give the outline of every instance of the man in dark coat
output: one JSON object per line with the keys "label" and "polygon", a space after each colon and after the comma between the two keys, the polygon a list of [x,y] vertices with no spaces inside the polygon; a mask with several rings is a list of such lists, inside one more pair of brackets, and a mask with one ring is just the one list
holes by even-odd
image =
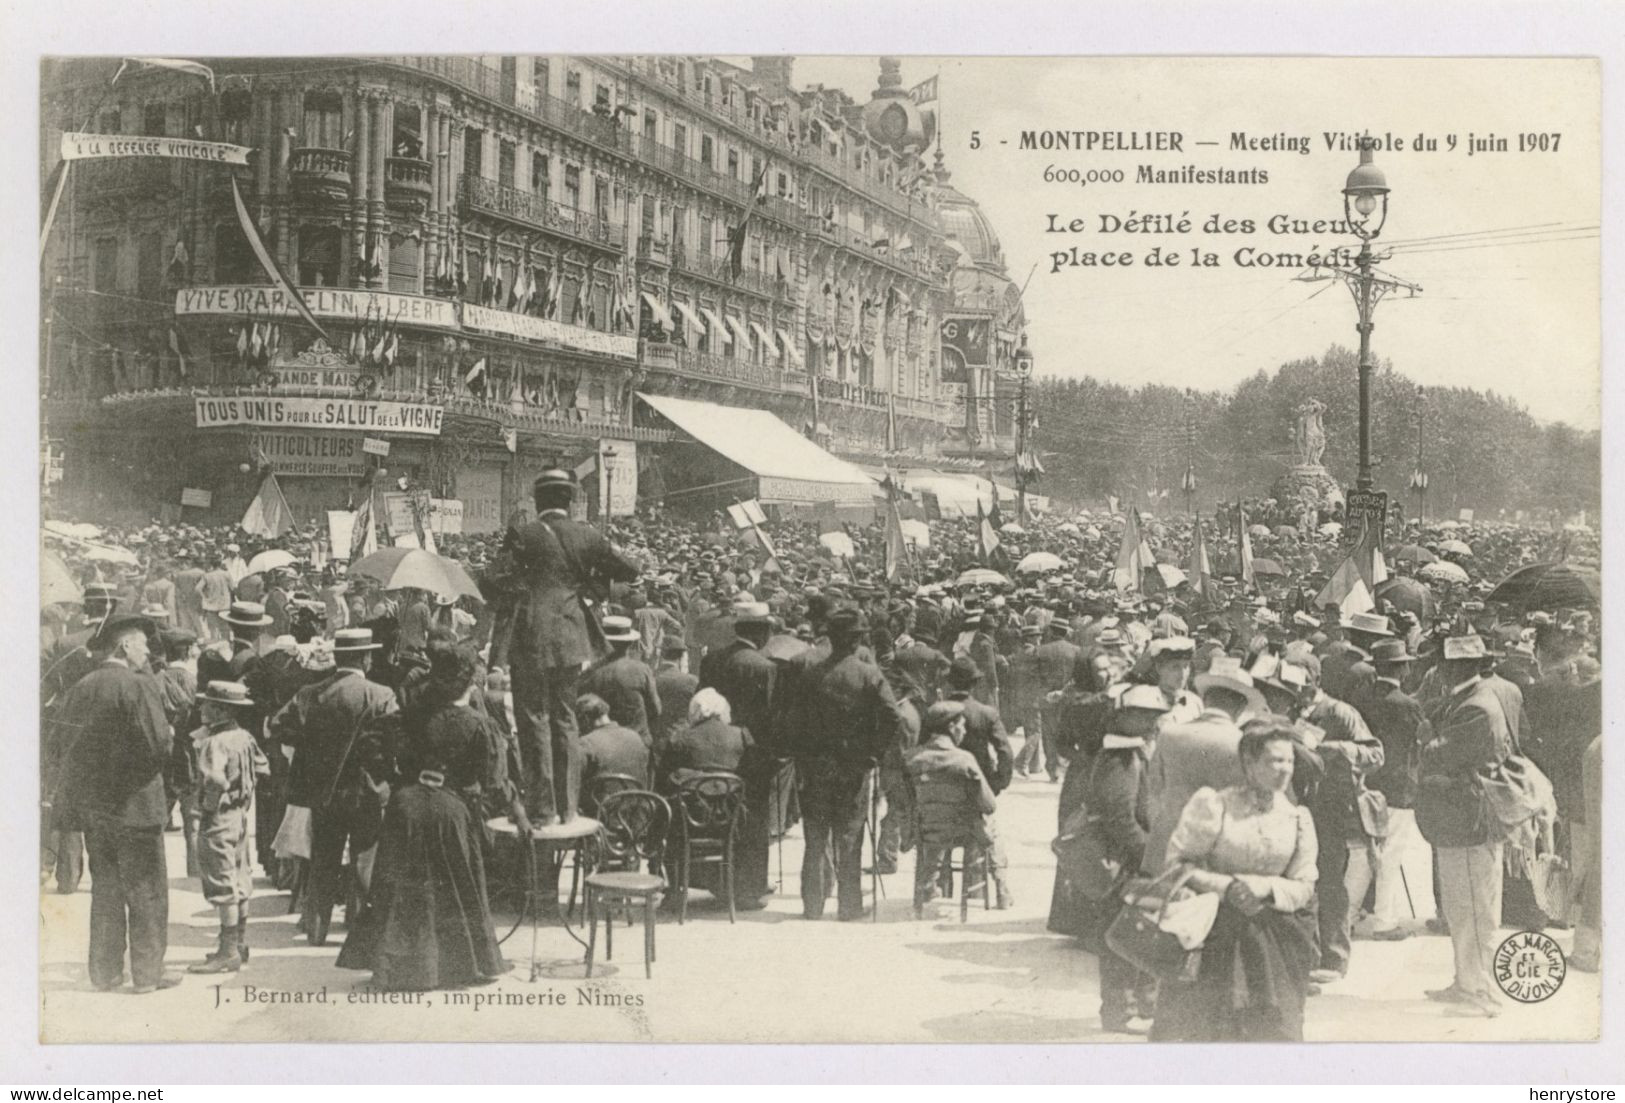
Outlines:
{"label": "man in dark coat", "polygon": [[[335,633],[333,673],[301,689],[270,719],[270,736],[295,751],[288,778],[287,803],[311,809],[311,854],[303,924],[312,946],[325,944],[333,906],[344,893],[344,849],[348,841],[355,876],[363,896],[369,887],[372,860],[380,835],[383,805],[388,793],[380,789],[393,772],[393,748],[400,717],[395,691],[367,679],[371,658],[378,647],[369,628],[346,628]],[[346,916],[352,927],[356,917]]]}
{"label": "man in dark coat", "polygon": [[655,744],[656,748],[686,723],[689,703],[699,686],[699,678],[683,668],[683,660],[687,653],[687,645],[682,636],[668,633],[663,639],[661,660],[655,671],[655,690],[662,704],[660,720],[654,725]]}
{"label": "man in dark coat", "polygon": [[828,625],[830,651],[826,658],[798,672],[790,689],[791,707],[779,713],[793,718],[793,730],[785,733],[802,782],[801,807],[805,823],[806,848],[802,863],[801,890],[805,918],[821,919],[826,901],[825,858],[833,850],[840,919],[853,920],[863,918],[861,853],[864,825],[871,811],[873,772],[889,744],[894,740],[900,719],[896,700],[881,670],[858,653],[869,631],[864,616],[856,610],[842,609],[831,615]]}
{"label": "man in dark coat", "polygon": [[581,770],[578,733],[573,708],[580,671],[595,653],[597,627],[583,603],[588,596],[601,596],[611,581],[635,581],[639,570],[621,558],[599,531],[567,516],[576,488],[570,473],[552,468],[540,474],[534,485],[537,519],[508,529],[493,577],[498,601],[490,661],[492,668],[511,669],[512,692],[526,777],[526,799],[533,823],[540,827],[577,815]]}
{"label": "man in dark coat", "polygon": [[1428,717],[1430,737],[1423,746],[1416,814],[1421,833],[1435,849],[1441,906],[1454,948],[1455,978],[1448,987],[1427,991],[1427,997],[1493,1017],[1501,1012],[1491,975],[1501,913],[1503,878],[1503,847],[1499,831],[1489,822],[1478,774],[1502,762],[1512,750],[1509,726],[1498,698],[1479,675],[1486,653],[1482,638],[1471,635],[1444,639],[1439,670],[1444,690]]}
{"label": "man in dark coat", "polygon": [[[650,753],[641,736],[636,732],[615,722],[605,701],[593,693],[583,693],[575,702],[576,713],[583,730],[581,745],[583,761],[582,778],[583,789],[590,791],[593,778],[606,775],[621,775],[633,778],[639,788],[648,788],[650,784]],[[596,814],[596,807],[586,807],[587,814]]]}
{"label": "man in dark coat", "polygon": [[1038,717],[1045,769],[1052,783],[1059,777],[1061,760],[1054,738],[1058,724],[1054,708],[1047,700],[1049,694],[1065,689],[1083,649],[1069,640],[1071,629],[1069,623],[1060,618],[1053,618],[1048,629],[1048,638],[1036,648],[1034,657],[1038,682],[1038,701],[1034,714]]}
{"label": "man in dark coat", "polygon": [[90,647],[103,656],[102,664],[67,691],[59,724],[67,743],[63,761],[59,811],[64,825],[84,832],[92,878],[89,956],[90,979],[99,990],[110,990],[122,984],[127,941],[132,984],[138,994],[179,983],[162,972],[167,944],[168,884],[162,831],[168,815],[163,776],[171,752],[172,734],[165,716],[158,682],[148,671],[150,623],[141,618],[109,619]]}
{"label": "man in dark coat", "polygon": [[[1013,752],[997,707],[980,701],[974,695],[983,675],[977,664],[967,656],[955,660],[948,674],[949,691],[945,700],[963,704],[967,731],[960,747],[975,758],[995,796],[1009,786],[1013,776]],[[990,814],[987,818],[988,831],[992,838],[991,856],[998,909],[1013,908],[1013,897],[1006,875],[1008,859],[997,832],[994,817]]]}
{"label": "man in dark coat", "polygon": [[1399,924],[1404,897],[1403,864],[1419,843],[1415,813],[1421,745],[1419,738],[1425,718],[1420,703],[1400,688],[1414,659],[1404,641],[1396,638],[1373,644],[1373,661],[1376,677],[1372,690],[1363,698],[1361,712],[1370,731],[1384,746],[1384,764],[1367,778],[1372,789],[1385,795],[1388,811],[1388,833],[1378,846],[1373,936],[1380,940],[1399,940],[1409,936],[1409,929]]}
{"label": "man in dark coat", "polygon": [[935,645],[935,636],[917,620],[913,632],[895,639],[893,664],[907,674],[921,692],[923,704],[927,706],[938,699],[940,685],[950,666],[950,661]]}
{"label": "man in dark coat", "polygon": [[586,670],[578,682],[579,691],[596,695],[605,701],[615,722],[638,733],[647,748],[653,743],[653,728],[662,717],[662,703],[658,694],[654,672],[641,660],[640,635],[628,617],[613,615],[603,618],[602,627],[605,640],[612,649],[610,655]]}

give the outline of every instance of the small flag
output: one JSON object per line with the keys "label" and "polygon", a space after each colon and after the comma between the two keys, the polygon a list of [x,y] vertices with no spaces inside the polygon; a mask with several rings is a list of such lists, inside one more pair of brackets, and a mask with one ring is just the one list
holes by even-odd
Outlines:
{"label": "small flag", "polygon": [[517,453],[517,429],[513,427],[508,427],[503,429],[503,438],[505,446],[510,453]]}
{"label": "small flag", "polygon": [[[168,342],[171,350],[177,358],[179,374],[184,379],[189,375],[186,360],[187,353],[184,338],[175,326],[171,326],[168,333]],[[77,354],[77,349],[74,345],[70,350],[70,367],[73,363]]]}
{"label": "small flag", "polygon": [[465,383],[471,388],[475,387],[477,380],[482,391],[484,387],[483,377],[486,373],[487,362],[485,357],[481,357],[474,364],[465,376]]}
{"label": "small flag", "polygon": [[388,347],[385,349],[384,360],[387,365],[392,366],[395,364],[399,350],[398,331],[392,329],[389,336]]}
{"label": "small flag", "polygon": [[984,511],[978,494],[977,505],[978,531],[978,542],[980,558],[985,562],[990,561],[991,555],[1001,544],[994,525]]}
{"label": "small flag", "polygon": [[240,523],[240,527],[251,535],[273,538],[281,535],[295,526],[291,511],[273,472],[267,472],[254,498],[250,503]]}
{"label": "small flag", "polygon": [[172,258],[167,270],[167,277],[170,283],[181,283],[185,281],[186,275],[186,267],[189,263],[189,255],[184,242],[177,240],[172,254]]}

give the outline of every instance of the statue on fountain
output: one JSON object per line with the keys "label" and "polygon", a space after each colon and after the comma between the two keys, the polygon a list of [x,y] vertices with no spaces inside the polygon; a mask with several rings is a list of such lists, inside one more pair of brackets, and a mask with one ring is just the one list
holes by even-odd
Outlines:
{"label": "statue on fountain", "polygon": [[1308,398],[1296,408],[1292,430],[1295,464],[1275,481],[1270,494],[1282,507],[1298,516],[1299,525],[1313,531],[1315,521],[1321,511],[1331,512],[1340,507],[1345,499],[1338,482],[1322,464],[1327,445],[1327,435],[1322,421],[1327,405],[1316,398]]}
{"label": "statue on fountain", "polygon": [[1297,419],[1294,431],[1294,440],[1300,465],[1308,467],[1321,467],[1326,445],[1326,436],[1321,418],[1327,407],[1317,399],[1310,398],[1296,409]]}

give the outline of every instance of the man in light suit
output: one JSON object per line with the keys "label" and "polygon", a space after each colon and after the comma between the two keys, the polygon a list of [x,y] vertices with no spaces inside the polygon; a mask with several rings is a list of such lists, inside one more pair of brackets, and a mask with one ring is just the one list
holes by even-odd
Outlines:
{"label": "man in light suit", "polygon": [[496,607],[490,662],[492,670],[511,668],[512,692],[524,770],[527,809],[537,827],[572,819],[577,815],[581,774],[581,755],[574,706],[580,673],[603,643],[602,633],[584,605],[585,597],[604,596],[611,581],[634,582],[639,570],[622,558],[598,530],[567,516],[577,486],[571,473],[551,468],[537,477],[533,490],[537,513],[535,521],[509,528],[491,577]]}

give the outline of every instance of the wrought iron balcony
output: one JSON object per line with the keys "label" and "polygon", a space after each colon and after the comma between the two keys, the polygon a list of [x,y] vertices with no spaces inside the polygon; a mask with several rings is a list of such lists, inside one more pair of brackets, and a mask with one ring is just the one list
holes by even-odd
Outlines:
{"label": "wrought iron balcony", "polygon": [[669,265],[672,260],[670,245],[667,239],[642,236],[637,240],[637,255],[639,259],[662,265]]}
{"label": "wrought iron balcony", "polygon": [[461,192],[465,205],[530,226],[565,235],[579,241],[619,251],[625,244],[625,228],[602,217],[548,200],[537,194],[520,190],[485,178],[466,174],[461,177]]}
{"label": "wrought iron balcony", "polygon": [[306,198],[335,203],[349,200],[351,184],[351,154],[346,150],[315,147],[304,147],[292,150],[289,165],[291,182],[295,193]]}
{"label": "wrought iron balcony", "polygon": [[644,340],[640,342],[640,359],[645,369],[666,371],[695,377],[724,381],[773,390],[783,389],[783,376],[777,367],[694,350],[681,345]]}

